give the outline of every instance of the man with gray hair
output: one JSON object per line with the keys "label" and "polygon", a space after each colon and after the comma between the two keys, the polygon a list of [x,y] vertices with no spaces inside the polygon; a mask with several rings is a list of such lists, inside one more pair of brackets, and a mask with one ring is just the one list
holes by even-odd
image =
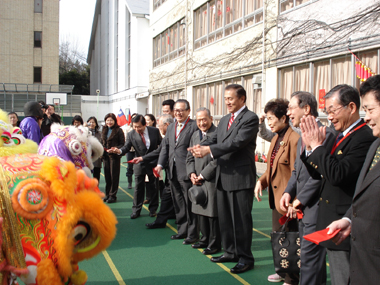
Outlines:
{"label": "man with gray hair", "polygon": [[[216,166],[216,161],[209,154],[202,158],[194,157],[189,151],[186,161],[186,165],[187,173],[191,180],[193,186],[189,191],[189,195],[192,201],[192,212],[198,215],[198,220],[202,237],[198,243],[192,245],[192,247],[197,249],[201,248],[205,248],[202,253],[206,255],[215,254],[221,250],[221,243],[220,232],[218,222],[216,188],[215,184]],[[207,139],[208,136],[215,132],[216,128],[213,122],[213,118],[210,113],[209,109],[202,107],[196,111],[196,120],[199,131],[194,132],[190,141],[190,147],[199,144]],[[198,190],[202,193],[197,193]]]}

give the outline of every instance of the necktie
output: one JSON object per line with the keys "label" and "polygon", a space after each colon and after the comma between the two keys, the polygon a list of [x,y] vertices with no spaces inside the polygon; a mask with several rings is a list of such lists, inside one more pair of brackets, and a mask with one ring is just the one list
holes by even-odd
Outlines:
{"label": "necktie", "polygon": [[370,167],[369,170],[369,171],[376,165],[380,158],[380,145],[377,149],[374,157]]}
{"label": "necktie", "polygon": [[146,141],[144,135],[145,134],[140,134],[141,137],[144,144],[145,145],[146,145]]}
{"label": "necktie", "polygon": [[231,113],[231,117],[228,124],[228,129],[226,130],[229,130],[234,120],[234,113]]}
{"label": "necktie", "polygon": [[343,138],[343,133],[340,133],[337,138],[336,144],[337,143]]}

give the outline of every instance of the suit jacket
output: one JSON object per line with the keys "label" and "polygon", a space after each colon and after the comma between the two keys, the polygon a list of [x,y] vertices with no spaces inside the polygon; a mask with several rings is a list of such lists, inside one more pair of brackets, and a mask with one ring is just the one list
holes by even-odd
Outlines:
{"label": "suit jacket", "polygon": [[[148,153],[153,151],[158,148],[162,140],[160,133],[158,128],[152,127],[147,126],[148,133],[150,141],[149,150],[143,142],[140,134],[134,130],[128,133],[127,139],[124,146],[121,149],[120,147],[121,153],[120,155],[123,155],[130,151],[133,145],[135,152],[137,157],[143,156]],[[134,175],[140,175],[144,174],[152,175],[153,173],[152,169],[155,165],[148,162],[144,161],[141,163],[134,165]],[[145,174],[144,169],[146,172]]]}
{"label": "suit jacket", "polygon": [[224,116],[220,121],[216,132],[202,142],[202,145],[209,145],[213,158],[217,160],[217,166],[216,179],[217,187],[221,184],[224,191],[233,191],[250,189],[254,188],[256,181],[255,152],[259,121],[257,115],[249,110],[246,106],[235,119],[228,131],[227,128],[231,115]]}
{"label": "suit jacket", "polygon": [[[317,220],[318,212],[318,205],[320,188],[322,180],[320,176],[315,178],[311,177],[306,167],[301,159],[302,139],[300,138],[297,145],[297,154],[294,166],[294,169],[284,192],[290,194],[292,200],[296,198],[300,201],[303,206],[302,210],[304,215],[303,220],[304,223],[316,224]],[[324,145],[335,139],[336,135],[330,128],[326,128],[326,139]],[[318,126],[321,127],[322,123],[318,121]]]}
{"label": "suit jacket", "polygon": [[167,144],[161,150],[160,155],[158,161],[158,165],[164,166],[167,162],[169,165],[169,178],[173,180],[174,169],[174,165],[176,165],[176,169],[177,179],[182,181],[189,180],[189,177],[187,176],[186,167],[187,148],[189,147],[191,137],[198,128],[195,121],[190,119],[186,125],[182,130],[178,138],[177,142],[175,141],[176,135],[176,128],[177,122],[169,125],[166,132],[165,139],[167,136]]}
{"label": "suit jacket", "polygon": [[[318,176],[322,175],[323,178],[321,187],[317,225],[317,230],[325,229],[330,223],[343,217],[351,205],[356,183],[368,150],[370,146],[375,139],[372,134],[371,130],[367,125],[354,132],[341,142],[332,155],[331,153],[335,140],[330,140],[332,141],[324,146],[317,147],[310,156],[306,158],[303,153],[301,157],[307,167],[310,173],[314,172]],[[346,239],[341,245],[337,246],[332,241],[323,242],[322,245],[330,249],[350,251],[349,239]],[[354,128],[365,122],[362,119]]]}
{"label": "suit jacket", "polygon": [[[125,141],[123,130],[119,127],[114,127],[109,137],[107,138],[108,127],[104,127],[102,133],[102,142],[103,146],[105,149],[109,149],[113,147],[121,148],[123,145]],[[111,158],[121,158],[116,154],[110,154],[105,151],[103,155],[107,155]]]}
{"label": "suit jacket", "polygon": [[[198,176],[200,173],[205,179],[204,186],[207,192],[207,204],[204,206],[192,204],[192,211],[193,213],[210,217],[217,217],[217,211],[216,188],[215,182],[216,166],[216,160],[213,160],[210,154],[202,158],[196,158],[189,152],[187,156],[186,167],[187,165],[187,173],[190,178],[191,173],[194,173]],[[213,124],[202,139],[200,139],[200,130],[195,132],[192,136],[190,143],[190,147],[199,144],[207,139],[207,137],[216,131],[216,128]]]}
{"label": "suit jacket", "polygon": [[259,179],[262,185],[263,189],[269,186],[269,203],[271,209],[275,209],[282,214],[286,213],[280,209],[280,203],[279,203],[294,168],[294,164],[296,159],[297,145],[300,136],[289,126],[285,133],[282,141],[283,143],[280,147],[273,161],[273,167],[271,167],[271,160],[270,158],[278,138],[278,133],[273,138],[268,153],[267,170]]}
{"label": "suit jacket", "polygon": [[351,207],[345,215],[350,218],[352,223],[351,234],[351,246],[350,269],[350,278],[351,284],[378,284],[380,279],[380,272],[378,269],[380,262],[380,230],[379,226],[380,222],[380,163],[378,163],[369,171],[373,158],[380,143],[380,139],[377,139],[371,146],[368,152],[358,179]]}

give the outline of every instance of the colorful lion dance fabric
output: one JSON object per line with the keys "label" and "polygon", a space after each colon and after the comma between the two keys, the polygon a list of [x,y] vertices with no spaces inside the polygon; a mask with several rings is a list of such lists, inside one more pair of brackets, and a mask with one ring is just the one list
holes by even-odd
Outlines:
{"label": "colorful lion dance fabric", "polygon": [[[7,114],[0,110],[0,223],[1,234],[0,242],[1,246],[0,257],[0,284],[17,284],[16,280],[17,276],[26,284],[70,284],[77,285],[87,283],[87,274],[78,268],[78,262],[93,257],[109,246],[115,236],[117,220],[113,212],[103,202],[101,197],[105,195],[99,192],[97,179],[90,179],[80,167],[91,169],[91,158],[96,156],[92,147],[88,145],[89,139],[85,146],[80,143],[84,157],[76,151],[78,159],[72,157],[71,149],[76,149],[77,142],[70,144],[70,139],[82,142],[76,138],[72,137],[70,131],[61,132],[65,147],[70,151],[71,159],[54,154],[50,157],[37,154],[37,144],[23,137],[19,131],[8,124]],[[59,143],[58,139],[53,142]]]}

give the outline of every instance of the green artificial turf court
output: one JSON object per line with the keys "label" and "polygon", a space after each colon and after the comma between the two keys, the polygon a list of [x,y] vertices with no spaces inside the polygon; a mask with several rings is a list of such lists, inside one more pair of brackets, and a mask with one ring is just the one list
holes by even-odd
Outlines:
{"label": "green artificial turf court", "polygon": [[[149,216],[148,208],[144,207],[139,218],[133,220],[129,218],[132,211],[133,189],[127,189],[126,168],[124,162],[121,167],[120,180],[120,185],[117,204],[109,204],[117,217],[118,221],[116,238],[107,250],[93,259],[79,263],[79,268],[87,272],[88,278],[87,284],[91,285],[104,284],[162,284],[167,285],[176,284],[272,284],[267,281],[267,276],[274,273],[270,240],[271,224],[271,210],[269,209],[267,192],[263,192],[263,202],[254,202],[252,213],[253,221],[253,234],[252,251],[255,258],[255,268],[242,274],[236,275],[230,273],[229,269],[236,265],[236,263],[217,264],[210,261],[211,256],[205,256],[198,250],[182,244],[182,240],[171,240],[170,236],[176,233],[175,220],[169,220],[167,228],[150,230],[145,227],[146,223],[152,222],[156,219]],[[102,175],[99,188],[104,192],[105,182]]]}

